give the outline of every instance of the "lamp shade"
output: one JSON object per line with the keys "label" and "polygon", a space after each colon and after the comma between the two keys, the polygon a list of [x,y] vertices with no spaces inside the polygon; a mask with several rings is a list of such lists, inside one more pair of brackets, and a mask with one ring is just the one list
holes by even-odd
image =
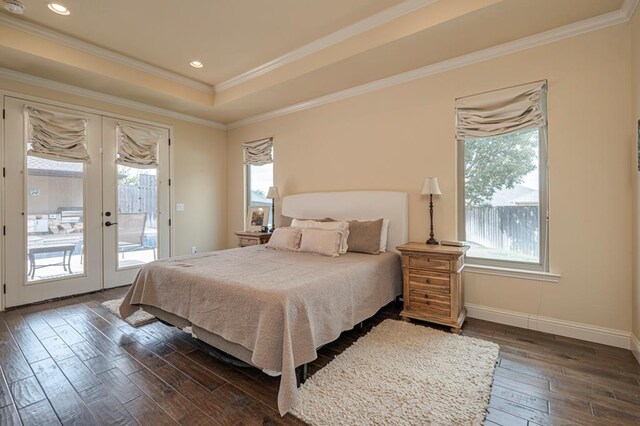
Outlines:
{"label": "lamp shade", "polygon": [[440,195],[442,194],[439,187],[438,182],[436,177],[427,177],[424,181],[421,193],[421,195]]}
{"label": "lamp shade", "polygon": [[277,187],[270,187],[268,191],[268,193],[266,197],[268,199],[280,199],[278,189]]}

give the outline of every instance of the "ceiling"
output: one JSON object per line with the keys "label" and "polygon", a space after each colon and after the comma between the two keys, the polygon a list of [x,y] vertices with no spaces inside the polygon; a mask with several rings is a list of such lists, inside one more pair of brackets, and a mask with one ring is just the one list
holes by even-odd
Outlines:
{"label": "ceiling", "polygon": [[[168,0],[58,0],[72,12],[70,16],[58,16],[49,11],[44,0],[23,0],[27,11],[21,16],[0,12],[0,67],[204,119],[224,123],[230,123],[423,67],[433,66],[547,32],[567,33],[576,26],[590,28],[599,22],[621,22],[638,0],[321,0],[193,0],[180,2]],[[197,70],[188,65],[193,58],[202,61],[206,67]]]}
{"label": "ceiling", "polygon": [[[26,7],[23,19],[162,68],[211,85],[219,83],[355,22],[396,4],[402,0],[231,0],[190,0],[186,1],[156,0],[58,0],[73,13],[69,16],[55,15],[47,9],[45,0],[22,0]],[[206,64],[205,68],[197,70],[189,66],[189,62],[196,58]]]}

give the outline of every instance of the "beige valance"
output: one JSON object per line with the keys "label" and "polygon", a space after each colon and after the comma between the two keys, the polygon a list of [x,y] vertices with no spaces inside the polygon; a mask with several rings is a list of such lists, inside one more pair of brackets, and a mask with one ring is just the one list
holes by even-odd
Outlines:
{"label": "beige valance", "polygon": [[91,162],[86,146],[87,142],[87,128],[88,118],[46,110],[29,106],[24,107],[26,140],[28,148],[27,155],[52,160],[71,162]]}
{"label": "beige valance", "polygon": [[249,142],[243,144],[244,152],[244,162],[248,165],[256,165],[256,166],[268,164],[273,162],[272,154],[273,144],[273,138],[267,138],[260,140]]}
{"label": "beige valance", "polygon": [[153,130],[148,128],[117,124],[117,154],[116,163],[130,167],[141,168],[154,168],[158,166],[158,145],[163,133],[159,130]]}
{"label": "beige valance", "polygon": [[501,135],[523,129],[542,127],[546,125],[545,100],[547,81],[539,81],[462,98],[456,99],[456,140],[469,139]]}

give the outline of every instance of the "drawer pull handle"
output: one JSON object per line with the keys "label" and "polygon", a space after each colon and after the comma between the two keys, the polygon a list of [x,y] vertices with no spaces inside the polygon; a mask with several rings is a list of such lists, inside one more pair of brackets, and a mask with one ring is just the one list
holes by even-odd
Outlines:
{"label": "drawer pull handle", "polygon": [[427,294],[425,294],[425,298],[429,298],[429,295]]}
{"label": "drawer pull handle", "polygon": [[426,279],[426,281],[424,281],[428,284],[431,284],[431,280],[430,279]]}

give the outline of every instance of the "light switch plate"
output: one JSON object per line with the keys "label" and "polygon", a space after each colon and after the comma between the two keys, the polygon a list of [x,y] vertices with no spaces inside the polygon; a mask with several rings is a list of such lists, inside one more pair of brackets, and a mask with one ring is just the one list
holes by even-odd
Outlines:
{"label": "light switch plate", "polygon": [[185,210],[185,206],[184,203],[176,203],[176,211],[181,212],[183,212]]}

